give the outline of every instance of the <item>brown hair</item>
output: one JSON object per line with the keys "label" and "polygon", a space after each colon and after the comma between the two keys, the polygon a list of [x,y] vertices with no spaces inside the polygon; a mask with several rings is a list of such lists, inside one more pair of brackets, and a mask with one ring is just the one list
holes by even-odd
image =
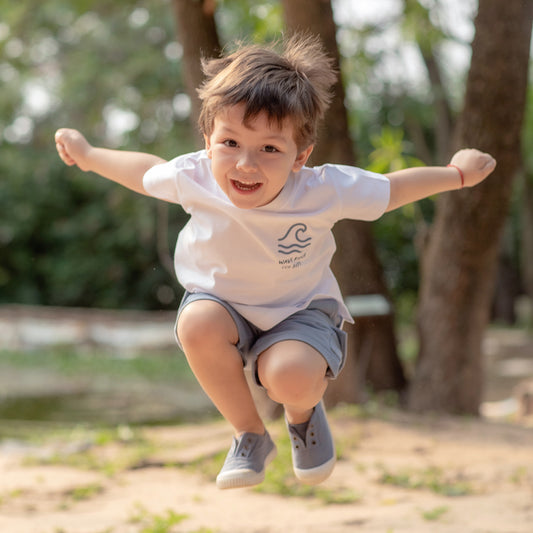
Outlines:
{"label": "brown hair", "polygon": [[331,96],[331,87],[335,83],[337,74],[332,65],[332,61],[324,52],[318,38],[307,35],[296,35],[283,42],[283,50],[279,54],[275,49],[275,44],[269,46],[241,45],[236,51],[225,57],[203,60],[202,64],[206,80],[198,90],[202,105],[199,121],[199,126],[202,133],[208,136],[212,133],[215,117],[225,107],[243,103],[245,106],[244,123],[254,118],[261,112],[266,112],[270,121],[277,121],[280,128],[284,119],[289,118],[293,121],[297,148],[303,150],[316,141],[318,122],[323,116],[330,102]]}

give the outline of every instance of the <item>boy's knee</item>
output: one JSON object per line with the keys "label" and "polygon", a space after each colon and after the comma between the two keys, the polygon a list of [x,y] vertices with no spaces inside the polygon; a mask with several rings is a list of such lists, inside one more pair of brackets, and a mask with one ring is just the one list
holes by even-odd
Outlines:
{"label": "boy's knee", "polygon": [[[258,371],[260,380],[267,390],[271,398],[278,402],[287,404],[298,403],[301,399],[305,403],[307,398],[318,396],[320,398],[325,390],[327,383],[326,373],[327,365],[320,354],[315,351],[307,356],[291,355],[289,345],[282,351],[268,351],[261,355],[258,361]],[[314,357],[317,353],[319,358]]]}
{"label": "boy's knee", "polygon": [[184,348],[203,346],[209,343],[225,341],[235,344],[238,340],[238,334],[237,329],[233,320],[226,309],[217,302],[210,300],[197,300],[187,305],[180,314],[177,324],[177,335],[180,342]]}

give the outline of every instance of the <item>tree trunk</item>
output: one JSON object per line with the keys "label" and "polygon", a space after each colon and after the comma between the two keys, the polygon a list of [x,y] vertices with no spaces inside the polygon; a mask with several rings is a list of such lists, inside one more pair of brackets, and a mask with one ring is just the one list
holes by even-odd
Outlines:
{"label": "tree trunk", "polygon": [[523,179],[524,184],[523,186],[522,209],[522,236],[521,259],[521,265],[522,277],[525,291],[533,303],[533,176],[524,174]]}
{"label": "tree trunk", "polygon": [[[325,398],[330,405],[340,401],[349,402],[359,402],[365,399],[364,385],[368,381],[374,390],[402,390],[405,385],[405,378],[397,355],[393,316],[372,319],[358,320],[356,325],[346,327],[349,334],[348,356],[345,368],[338,379],[330,384]],[[387,295],[382,269],[376,253],[370,224],[346,220],[337,224],[334,231],[338,249],[333,262],[333,267],[344,295],[366,294],[377,293]],[[347,114],[344,104],[345,94],[340,77],[334,88],[334,98],[326,116],[319,141],[313,153],[313,164],[319,164],[327,162],[354,165],[356,160],[353,144],[350,139]],[[319,35],[330,56],[334,58],[338,70],[340,62],[336,38],[336,30],[330,0],[282,0],[286,24],[290,32],[303,31]]]}
{"label": "tree trunk", "polygon": [[200,101],[197,95],[197,89],[203,81],[203,74],[200,61],[204,57],[217,57],[221,49],[214,17],[216,0],[172,0],[175,24],[180,42],[183,48],[183,56],[182,60],[183,70],[183,76],[187,92],[191,100],[193,127],[197,137],[197,145],[203,145],[196,123],[200,108]]}
{"label": "tree trunk", "polygon": [[499,165],[491,177],[474,189],[449,193],[439,197],[435,222],[430,241],[423,259],[418,322],[420,341],[419,361],[409,396],[409,408],[418,411],[436,411],[477,414],[482,395],[482,337],[488,321],[501,234],[509,202],[512,180],[520,164],[520,142],[526,95],[533,3],[529,0],[480,0],[475,25],[476,33],[472,48],[472,61],[467,83],[464,109],[458,124],[456,146],[474,146],[494,154]]}

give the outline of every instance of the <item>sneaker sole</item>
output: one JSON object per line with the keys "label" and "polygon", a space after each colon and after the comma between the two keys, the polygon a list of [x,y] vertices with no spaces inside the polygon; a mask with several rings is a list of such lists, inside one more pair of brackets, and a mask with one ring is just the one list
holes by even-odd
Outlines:
{"label": "sneaker sole", "polygon": [[225,489],[242,488],[256,485],[260,483],[264,480],[266,467],[277,455],[277,450],[275,446],[269,453],[265,459],[264,467],[262,471],[258,472],[248,469],[235,470],[218,475],[216,479],[216,484],[219,489]]}
{"label": "sneaker sole", "polygon": [[320,483],[326,480],[331,474],[334,468],[336,461],[336,457],[334,456],[329,460],[321,465],[317,467],[309,469],[300,469],[294,466],[293,468],[296,476],[303,483],[311,485],[315,485]]}

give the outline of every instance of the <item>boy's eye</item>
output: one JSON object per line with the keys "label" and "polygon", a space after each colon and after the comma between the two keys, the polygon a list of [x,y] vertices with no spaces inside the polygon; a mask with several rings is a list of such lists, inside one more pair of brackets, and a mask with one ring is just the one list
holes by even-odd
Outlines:
{"label": "boy's eye", "polygon": [[237,142],[235,140],[231,139],[228,139],[224,141],[223,144],[228,147],[235,147],[237,146]]}
{"label": "boy's eye", "polygon": [[278,151],[277,148],[271,145],[267,145],[264,147],[264,151],[270,153],[274,153]]}

